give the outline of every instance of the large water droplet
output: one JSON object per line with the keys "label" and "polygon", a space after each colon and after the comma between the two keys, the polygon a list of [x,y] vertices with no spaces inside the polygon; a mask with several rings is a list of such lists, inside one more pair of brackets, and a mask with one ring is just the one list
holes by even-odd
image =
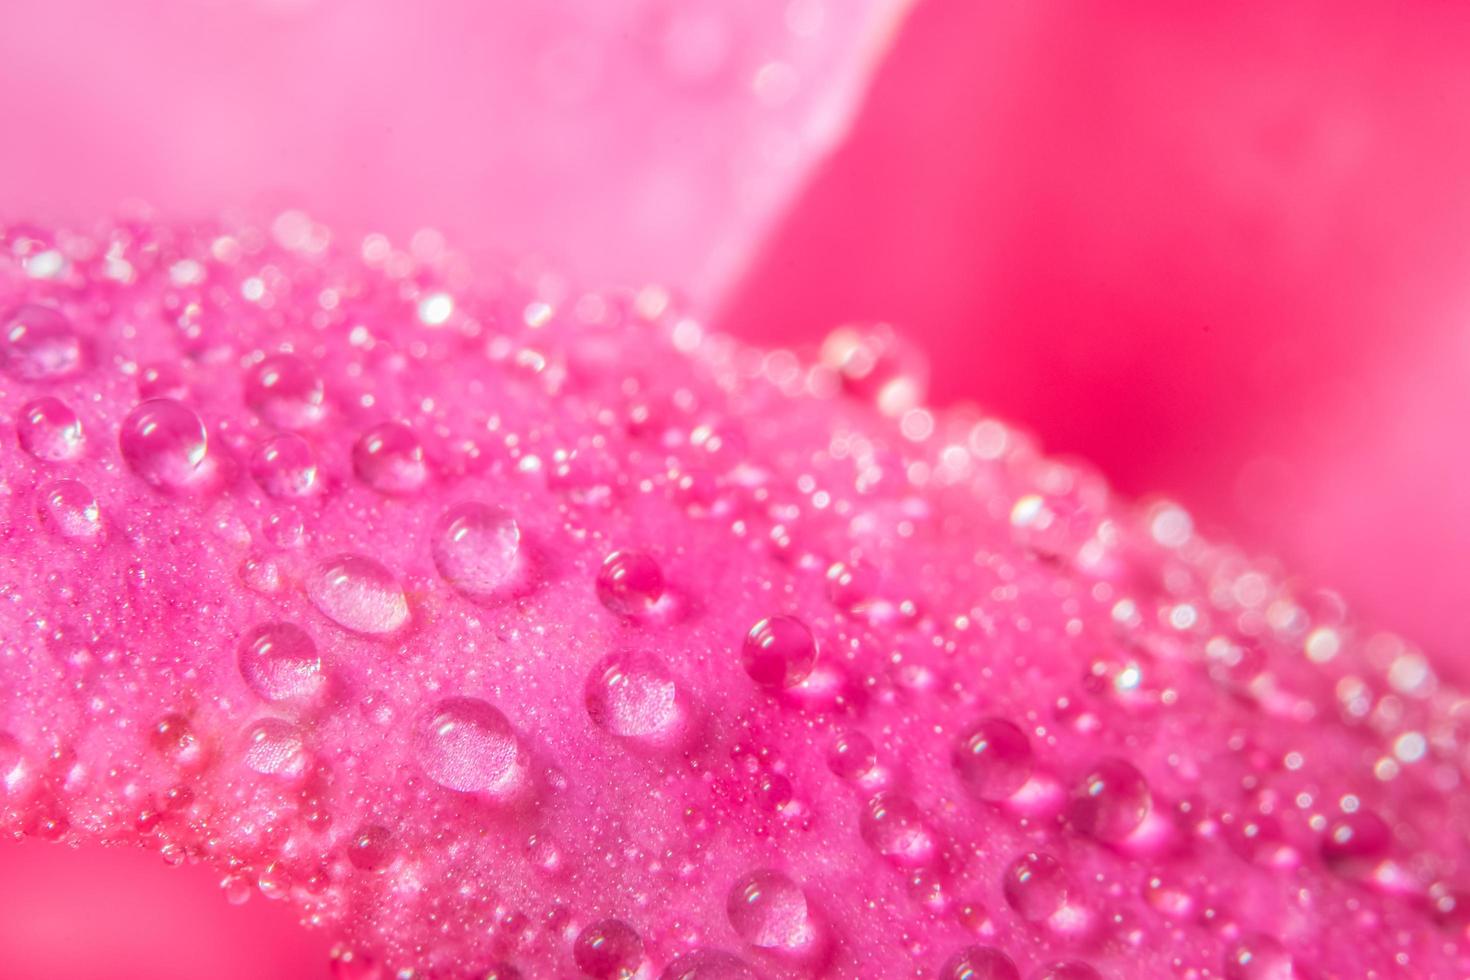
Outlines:
{"label": "large water droplet", "polygon": [[1006,872],[1003,881],[1003,892],[1008,903],[1027,921],[1035,923],[1044,922],[1067,906],[1071,886],[1069,877],[1060,862],[1052,856],[1043,852],[1030,852],[1017,859]]}
{"label": "large water droplet", "polygon": [[305,774],[310,764],[310,758],[305,748],[300,730],[292,723],[282,719],[266,718],[255,723],[248,731],[245,739],[244,764],[254,772],[290,780],[298,779]]}
{"label": "large water droplet", "polygon": [[1013,961],[1001,951],[991,947],[975,945],[962,949],[947,961],[940,973],[940,980],[1020,980],[1020,974]]}
{"label": "large water droplet", "polygon": [[794,617],[780,615],[761,620],[749,631],[742,648],[742,659],[746,672],[760,685],[773,688],[791,688],[801,683],[811,674],[817,659],[816,642],[806,625]]}
{"label": "large water droplet", "polygon": [[410,427],[402,422],[387,422],[374,427],[360,437],[353,449],[354,471],[361,480],[380,492],[387,494],[410,494],[420,489],[427,479],[422,443]]}
{"label": "large water droplet", "polygon": [[465,793],[480,793],[495,797],[511,796],[524,777],[519,744],[510,722],[497,708],[485,701],[470,697],[452,697],[440,701],[426,717],[420,729],[418,746],[420,763],[427,775],[442,787]]}
{"label": "large water droplet", "polygon": [[89,488],[76,480],[58,480],[41,487],[37,493],[37,510],[43,526],[56,535],[74,541],[90,541],[98,538],[103,528],[98,502]]}
{"label": "large water droplet", "polygon": [[588,677],[585,693],[587,709],[594,724],[613,735],[629,737],[652,736],[668,729],[676,720],[678,712],[675,683],[660,661],[647,653],[618,653],[606,657],[593,668]]}
{"label": "large water droplet", "polygon": [[861,834],[866,843],[889,861],[899,866],[916,867],[928,864],[936,856],[937,844],[918,807],[911,799],[900,794],[885,792],[878,794],[868,801],[862,812],[860,824]]}
{"label": "large water droplet", "polygon": [[871,739],[859,731],[849,730],[838,735],[834,740],[828,754],[828,764],[830,769],[841,778],[849,780],[861,780],[873,771],[877,763],[877,754]]}
{"label": "large water droplet", "polygon": [[183,489],[198,483],[204,474],[203,465],[207,450],[207,438],[203,423],[193,410],[173,399],[161,398],[143,402],[132,411],[123,422],[119,437],[123,458],[134,472],[152,486],[165,490]]}
{"label": "large water droplet", "polygon": [[260,625],[249,631],[242,640],[239,652],[239,669],[248,686],[262,699],[272,702],[311,698],[321,691],[324,680],[315,644],[303,630],[290,623],[277,622]]}
{"label": "large water droplet", "polygon": [[742,960],[730,953],[713,949],[699,949],[681,954],[671,961],[660,976],[660,980],[757,980],[757,974]]}
{"label": "large water droplet", "polygon": [[576,964],[583,973],[594,980],[629,980],[637,973],[643,962],[643,943],[637,933],[625,923],[616,919],[605,919],[589,925],[581,931],[574,943],[573,954]]}
{"label": "large water droplet", "polygon": [[988,718],[980,721],[961,736],[954,752],[954,765],[966,787],[980,799],[993,802],[1009,799],[1029,781],[1033,767],[1032,753],[1027,735],[1011,722],[997,718]]}
{"label": "large water droplet", "polygon": [[815,930],[809,914],[807,899],[801,888],[786,875],[774,870],[756,870],[736,881],[727,897],[727,914],[734,929],[745,941],[760,948],[791,952],[798,951],[810,946],[815,937]]}
{"label": "large water droplet", "polygon": [[391,833],[381,825],[369,824],[359,827],[348,842],[347,850],[348,858],[355,868],[371,873],[383,870],[391,864],[394,856]]}
{"label": "large water droplet", "polygon": [[344,628],[361,634],[384,635],[395,632],[407,622],[409,614],[406,598],[396,578],[378,562],[360,555],[342,554],[321,561],[308,576],[305,585],[308,596],[319,611]]}
{"label": "large water droplet", "polygon": [[450,508],[436,524],[431,548],[433,560],[441,576],[459,591],[474,598],[487,598],[504,592],[520,584],[522,561],[520,550],[521,537],[517,522],[503,509],[478,502],[465,502]]}
{"label": "large water droplet", "polygon": [[34,304],[24,304],[9,311],[0,325],[0,362],[11,376],[27,381],[47,381],[61,379],[78,373],[84,367],[86,355],[84,343],[67,316],[55,309]]}
{"label": "large water droplet", "polygon": [[251,475],[264,491],[273,497],[284,499],[305,497],[317,491],[318,469],[314,451],[306,440],[296,434],[281,434],[262,443],[251,456]]}
{"label": "large water droplet", "polygon": [[81,455],[85,443],[80,421],[75,412],[57,398],[47,396],[31,401],[22,407],[17,422],[17,438],[23,449],[37,459],[49,462],[61,462],[75,459]]}
{"label": "large water droplet", "polygon": [[284,429],[306,428],[321,420],[324,410],[324,391],[321,379],[310,365],[295,354],[283,353],[266,357],[251,370],[245,385],[245,398],[250,408],[272,425]]}
{"label": "large water droplet", "polygon": [[664,579],[658,564],[651,556],[638,551],[620,550],[608,555],[600,568],[596,582],[597,595],[602,605],[619,616],[634,618],[651,613],[662,597],[664,590]]}
{"label": "large water droplet", "polygon": [[1142,824],[1151,807],[1151,794],[1145,778],[1134,766],[1120,759],[1105,759],[1098,763],[1078,787],[1069,809],[1069,819],[1078,830],[1101,841],[1115,843],[1126,839]]}

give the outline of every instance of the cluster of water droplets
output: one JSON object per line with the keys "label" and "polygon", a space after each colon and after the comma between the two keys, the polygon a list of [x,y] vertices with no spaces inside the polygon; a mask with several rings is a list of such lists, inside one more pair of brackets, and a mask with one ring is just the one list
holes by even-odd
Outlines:
{"label": "cluster of water droplets", "polygon": [[708,331],[662,291],[587,293],[540,267],[507,273],[487,296],[452,270],[377,236],[342,251],[291,223],[290,236],[245,226],[181,231],[124,223],[86,234],[0,231],[0,394],[15,449],[3,457],[3,680],[14,695],[0,712],[0,815],[7,830],[48,839],[142,839],[170,862],[210,861],[233,901],[263,893],[353,937],[335,961],[342,977],[462,975],[711,978],[906,975],[958,978],[1453,976],[1466,970],[1470,856],[1451,819],[1465,809],[1470,705],[1400,638],[1361,631],[1333,595],[1291,590],[1273,570],[1204,540],[1177,504],[1116,502],[1087,470],[1046,459],[1025,435],[983,415],[924,408],[922,368],[889,328],[844,327],[814,359],[745,349]]}

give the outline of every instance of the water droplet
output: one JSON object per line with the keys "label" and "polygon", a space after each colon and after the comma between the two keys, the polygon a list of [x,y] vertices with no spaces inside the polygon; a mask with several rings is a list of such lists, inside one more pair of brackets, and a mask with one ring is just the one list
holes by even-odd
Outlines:
{"label": "water droplet", "polygon": [[266,718],[255,723],[246,734],[243,760],[246,767],[260,774],[294,780],[306,774],[310,761],[301,734],[295,725],[282,719]]}
{"label": "water droplet", "polygon": [[697,949],[677,956],[668,965],[660,976],[660,980],[757,980],[757,974],[739,958],[722,950],[708,949]]}
{"label": "water droplet", "polygon": [[101,533],[103,528],[98,502],[89,488],[76,480],[58,480],[41,487],[37,493],[37,509],[42,524],[55,535],[74,541],[94,541]]}
{"label": "water droplet", "polygon": [[391,864],[394,856],[391,833],[385,828],[379,825],[370,824],[359,827],[348,842],[347,851],[349,860],[357,869],[371,873],[383,870]]}
{"label": "water droplet", "polygon": [[306,580],[306,593],[318,610],[343,628],[362,634],[383,635],[395,632],[407,622],[409,614],[406,598],[396,578],[378,562],[360,555],[342,554],[327,559],[318,564]]}
{"label": "water droplet", "polygon": [[321,691],[324,680],[315,644],[303,630],[290,623],[277,622],[260,625],[248,632],[243,639],[239,651],[239,669],[248,686],[261,698],[271,702],[311,698]]}
{"label": "water droplet", "polygon": [[810,946],[815,937],[815,930],[809,914],[807,899],[801,888],[786,875],[774,870],[757,870],[744,876],[733,885],[727,897],[727,915],[736,932],[747,942],[760,948],[791,952]]}
{"label": "water droplet", "polygon": [[1080,961],[1071,960],[1054,962],[1045,966],[1033,976],[1033,980],[1102,980],[1102,976],[1092,966]]}
{"label": "water droplet", "polygon": [[440,701],[426,717],[419,734],[419,757],[421,766],[430,778],[443,787],[463,793],[481,793],[501,798],[512,795],[524,776],[519,744],[511,724],[497,708],[485,701],[470,697],[452,697]]}
{"label": "water droplet", "polygon": [[1228,949],[1224,958],[1224,976],[1229,980],[1297,980],[1304,975],[1298,971],[1294,958],[1275,938],[1254,932],[1243,937]]}
{"label": "water droplet", "polygon": [[1332,866],[1347,866],[1383,857],[1389,852],[1392,840],[1392,830],[1382,818],[1367,810],[1358,810],[1354,812],[1342,814],[1335,819],[1322,839],[1321,850],[1324,859]]}
{"label": "water droplet", "polygon": [[191,770],[198,769],[206,760],[206,750],[187,720],[180,715],[172,714],[159,720],[151,733],[151,744],[162,756],[181,769]]}
{"label": "water droplet", "polygon": [[846,612],[859,612],[869,604],[878,591],[878,575],[875,569],[862,561],[834,562],[827,570],[826,579],[829,599],[835,607]]}
{"label": "water droplet", "polygon": [[275,436],[258,446],[251,458],[251,473],[256,482],[270,496],[283,499],[304,497],[316,492],[318,471],[315,454],[308,442],[300,436],[288,433]]}
{"label": "water droplet", "polygon": [[432,557],[439,574],[460,592],[475,598],[487,598],[506,591],[518,585],[522,572],[521,537],[517,522],[503,509],[478,502],[465,502],[450,508],[437,523],[432,544]]}
{"label": "water droplet", "polygon": [[174,399],[161,398],[143,402],[132,411],[123,422],[119,438],[123,458],[134,472],[152,486],[164,490],[182,489],[197,483],[203,475],[207,446],[206,430],[198,414]]}
{"label": "water droplet", "polygon": [[947,961],[940,973],[940,980],[1020,980],[1020,975],[1013,961],[1001,951],[991,947],[975,945],[962,949]]}
{"label": "water droplet", "polygon": [[245,387],[245,399],[251,409],[273,426],[283,429],[301,429],[316,424],[324,415],[324,391],[321,379],[309,364],[296,355],[284,353],[266,357],[250,371]]}
{"label": "water droplet", "polygon": [[954,764],[964,784],[981,800],[999,802],[1010,798],[1029,781],[1034,766],[1029,740],[1022,730],[1010,722],[999,718],[987,718],[978,722],[962,736],[954,751]]}
{"label": "water droplet", "polygon": [[760,621],[749,631],[742,648],[742,658],[745,671],[760,685],[773,688],[791,688],[801,683],[812,673],[817,657],[817,647],[810,630],[798,619],[788,616],[774,616]]}
{"label": "water droplet", "polygon": [[145,400],[162,397],[182,399],[188,394],[188,388],[181,370],[177,364],[172,362],[157,362],[140,367],[138,374],[138,392],[140,399]]}
{"label": "water droplet", "polygon": [[1017,859],[1006,872],[1003,882],[1003,892],[1008,903],[1027,921],[1035,923],[1044,922],[1067,906],[1071,884],[1065,870],[1057,859],[1043,852],[1030,852]]}
{"label": "water droplet", "polygon": [[21,408],[17,424],[17,438],[23,449],[37,459],[49,462],[62,462],[75,459],[80,456],[84,447],[84,439],[80,419],[68,406],[54,397],[47,396],[31,401]]}
{"label": "water droplet", "polygon": [[628,737],[651,736],[667,730],[677,719],[676,688],[673,680],[660,661],[647,653],[618,653],[606,657],[594,667],[588,677],[585,694],[587,709],[594,724],[613,735]]}
{"label": "water droplet", "polygon": [[596,582],[597,595],[604,607],[623,617],[634,618],[649,614],[663,597],[664,579],[658,564],[651,556],[638,551],[620,550],[608,555],[600,568]]}
{"label": "water droplet", "polygon": [[83,369],[86,354],[84,344],[67,316],[53,308],[32,304],[25,304],[10,310],[5,316],[0,332],[0,354],[5,370],[14,377],[27,381],[49,381],[71,376]]}
{"label": "water droplet", "polygon": [[1134,766],[1120,759],[1103,759],[1084,779],[1074,794],[1068,815],[1073,825],[1081,832],[1101,841],[1115,843],[1127,839],[1143,822],[1151,809],[1151,794],[1145,778]]}
{"label": "water droplet", "polygon": [[918,807],[910,798],[899,794],[885,792],[878,794],[868,801],[861,815],[861,835],[866,843],[889,861],[900,866],[917,867],[927,864],[936,856],[937,844]]}
{"label": "water droplet", "polygon": [[876,750],[871,740],[860,731],[851,730],[839,734],[834,740],[828,754],[828,764],[831,771],[843,779],[855,781],[862,779],[872,772],[877,763]]}
{"label": "water droplet", "polygon": [[596,980],[630,980],[638,971],[643,961],[643,943],[637,933],[625,923],[616,919],[603,919],[584,928],[574,941],[573,952],[575,962],[585,975]]}
{"label": "water droplet", "polygon": [[427,479],[422,443],[410,427],[402,422],[387,422],[374,427],[360,437],[353,449],[354,471],[361,480],[380,492],[387,494],[411,494],[420,489]]}

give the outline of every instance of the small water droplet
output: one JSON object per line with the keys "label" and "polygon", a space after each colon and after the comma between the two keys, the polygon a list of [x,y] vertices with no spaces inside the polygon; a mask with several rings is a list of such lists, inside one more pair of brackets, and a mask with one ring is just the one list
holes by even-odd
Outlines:
{"label": "small water droplet", "polygon": [[865,806],[861,816],[861,834],[865,842],[881,855],[896,865],[914,867],[926,865],[935,858],[938,848],[934,836],[928,827],[918,806],[909,798],[900,794],[886,792],[875,795]]}
{"label": "small water droplet", "polygon": [[11,310],[5,315],[0,332],[0,360],[9,374],[21,380],[35,382],[62,379],[78,373],[84,366],[86,356],[85,345],[66,315],[52,308],[34,304],[24,304]]}
{"label": "small water droplet", "polygon": [[727,914],[734,929],[745,941],[760,948],[789,952],[799,951],[811,945],[816,934],[809,912],[806,896],[800,887],[787,876],[777,871],[763,869],[751,872],[735,882],[727,896]]}
{"label": "small water droplet", "polygon": [[876,751],[871,739],[859,731],[849,730],[838,735],[834,740],[828,754],[828,764],[831,771],[843,779],[855,781],[862,779],[873,771],[877,763]]}
{"label": "small water droplet", "polygon": [[1224,976],[1229,980],[1298,980],[1304,975],[1298,970],[1293,956],[1275,938],[1259,933],[1245,935],[1226,951],[1223,964]]}
{"label": "small water droplet", "polygon": [[239,648],[239,669],[248,686],[261,698],[272,702],[311,698],[321,691],[324,680],[315,644],[305,631],[290,623],[274,622],[257,626],[245,635]]}
{"label": "small water droplet", "polygon": [[638,971],[644,959],[642,940],[630,926],[618,919],[604,919],[589,925],[581,931],[574,943],[573,954],[576,964],[586,976],[598,980],[630,980]]}
{"label": "small water droplet", "polygon": [[41,487],[37,493],[37,509],[42,525],[58,536],[74,541],[93,541],[101,535],[103,528],[98,502],[89,488],[76,480],[58,480]]}
{"label": "small water droplet", "polygon": [[204,474],[207,440],[204,424],[193,410],[173,399],[161,398],[143,402],[132,411],[123,422],[119,437],[123,458],[134,472],[152,486],[164,490],[178,490],[197,484]]}
{"label": "small water droplet", "polygon": [[608,555],[600,568],[596,582],[597,595],[603,606],[619,616],[635,618],[651,613],[664,594],[664,579],[658,564],[651,556],[639,551],[621,550]]}
{"label": "small water droplet", "polygon": [[402,422],[389,422],[375,426],[360,437],[353,449],[354,471],[360,479],[379,492],[400,495],[414,493],[422,487],[428,477],[422,444],[411,428]]}
{"label": "small water droplet", "polygon": [[1017,859],[1006,872],[1003,882],[1003,892],[1008,903],[1026,920],[1033,923],[1045,922],[1067,906],[1071,886],[1068,874],[1056,858],[1043,852],[1030,852]]}
{"label": "small water droplet", "polygon": [[1046,965],[1034,975],[1033,980],[1102,980],[1101,974],[1087,963],[1074,960],[1054,962]]}
{"label": "small water droplet", "polygon": [[206,760],[206,751],[204,745],[194,732],[188,721],[182,715],[172,714],[159,720],[154,727],[151,736],[152,745],[162,756],[181,769],[192,770],[200,768]]}
{"label": "small water droplet", "polygon": [[732,954],[717,949],[698,949],[675,956],[660,976],[660,980],[757,980],[757,974],[743,961]]}
{"label": "small water droplet", "polygon": [[742,660],[746,671],[759,685],[780,689],[791,688],[801,683],[811,674],[817,659],[816,642],[806,625],[794,617],[779,615],[760,620],[747,634],[742,649]]}
{"label": "small water droplet", "polygon": [[188,395],[188,388],[181,370],[177,364],[172,362],[157,362],[140,367],[138,374],[138,390],[139,398],[145,400],[163,397],[182,399]]}
{"label": "small water droplet", "polygon": [[964,784],[981,800],[999,802],[1010,798],[1029,781],[1034,766],[1029,740],[1023,731],[1011,722],[998,718],[987,718],[978,722],[961,737],[954,751],[954,764]]}
{"label": "small water droplet", "polygon": [[22,407],[17,422],[17,437],[22,448],[34,458],[49,462],[62,462],[79,458],[84,447],[84,437],[80,421],[75,412],[57,398],[47,396],[31,401]]}
{"label": "small water droplet", "polygon": [[441,786],[458,792],[483,794],[501,798],[513,795],[524,777],[520,746],[510,722],[497,708],[485,701],[470,697],[453,697],[441,700],[425,718],[419,733],[419,762],[428,776]]}
{"label": "small water droplet", "polygon": [[652,736],[669,729],[677,719],[676,687],[672,678],[659,660],[646,653],[615,653],[601,660],[589,673],[585,693],[587,709],[594,724],[613,735],[628,737]]}
{"label": "small water droplet", "polygon": [[991,947],[974,945],[960,950],[946,962],[940,973],[940,980],[1020,980],[1020,975],[1013,961],[1001,951]]}
{"label": "small water droplet", "polygon": [[275,436],[258,446],[251,458],[251,473],[256,482],[269,496],[284,499],[305,497],[317,491],[318,469],[314,451],[309,443],[300,436],[288,433]]}
{"label": "small water droplet", "polygon": [[1150,810],[1152,802],[1151,794],[1145,778],[1134,766],[1120,759],[1104,759],[1086,776],[1074,794],[1068,815],[1073,825],[1081,832],[1104,842],[1117,843],[1129,837],[1143,822]]}
{"label": "small water droplet", "polygon": [[477,502],[465,502],[450,508],[437,522],[431,547],[433,560],[441,576],[459,591],[474,598],[486,598],[503,593],[519,585],[523,568],[520,530],[515,520],[501,508]]}
{"label": "small water droplet", "polygon": [[409,613],[406,597],[396,578],[382,564],[361,555],[343,554],[326,559],[317,565],[306,581],[306,593],[317,609],[340,626],[354,632],[371,635],[386,635],[397,631],[408,621]]}
{"label": "small water droplet", "polygon": [[349,861],[358,869],[369,873],[381,871],[391,864],[394,856],[391,833],[384,827],[373,824],[367,824],[358,828],[348,842],[347,851]]}
{"label": "small water droplet", "polygon": [[860,612],[871,603],[878,590],[878,573],[869,564],[856,561],[834,562],[827,570],[826,577],[828,596],[833,605],[844,612]]}
{"label": "small water droplet", "polygon": [[307,362],[294,354],[282,353],[266,357],[251,370],[245,385],[245,399],[251,409],[273,426],[283,429],[301,429],[316,424],[324,415],[324,391],[321,379]]}
{"label": "small water droplet", "polygon": [[294,780],[304,775],[309,767],[310,759],[303,743],[302,735],[295,725],[282,719],[266,718],[255,723],[246,734],[243,760],[246,767],[259,774]]}

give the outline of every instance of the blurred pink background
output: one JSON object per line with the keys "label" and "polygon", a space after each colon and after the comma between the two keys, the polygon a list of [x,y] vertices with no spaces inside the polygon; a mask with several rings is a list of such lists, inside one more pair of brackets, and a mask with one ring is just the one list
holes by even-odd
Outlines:
{"label": "blurred pink background", "polygon": [[[805,345],[845,319],[891,319],[933,356],[935,401],[972,400],[1035,431],[1052,450],[1090,458],[1127,493],[1166,492],[1188,505],[1207,528],[1276,555],[1312,582],[1338,587],[1365,619],[1416,639],[1445,674],[1470,678],[1470,468],[1465,455],[1470,379],[1470,8],[1445,4],[1340,3],[1207,6],[1147,2],[1103,7],[922,0],[896,41],[847,140],[820,168],[719,306],[722,326],[762,343]],[[649,4],[648,44],[612,59],[597,53],[618,24],[587,22],[533,63],[482,4],[436,0],[404,5],[303,0],[123,3],[11,2],[0,16],[0,213],[8,218],[81,219],[142,195],[167,214],[203,217],[225,206],[293,204],[350,230],[437,227],[468,249],[538,247],[595,277],[666,277],[710,297],[731,280],[845,110],[813,82],[859,46],[837,3],[774,3],[722,35],[714,3]],[[244,911],[228,907],[204,871],[168,871],[154,855],[82,853],[0,846],[0,953],[6,977],[325,977],[325,944],[257,895]],[[762,13],[808,29],[815,9],[827,44],[781,52],[792,75],[766,74],[762,115],[742,95],[764,44]],[[567,2],[515,21],[529,38],[574,14]],[[537,79],[541,102],[520,97],[520,70]],[[641,199],[632,190],[651,169],[667,176]]]}

